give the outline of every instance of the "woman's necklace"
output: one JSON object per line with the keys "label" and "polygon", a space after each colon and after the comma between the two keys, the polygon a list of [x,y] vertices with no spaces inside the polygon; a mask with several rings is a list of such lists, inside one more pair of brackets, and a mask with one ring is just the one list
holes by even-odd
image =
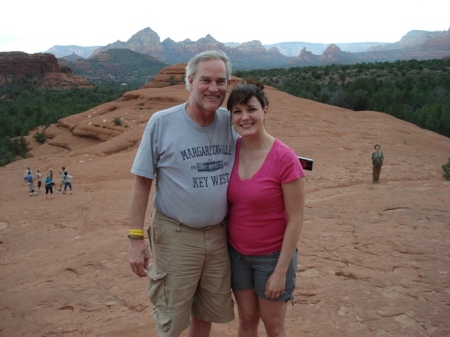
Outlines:
{"label": "woman's necklace", "polygon": [[243,147],[243,148],[245,151],[244,155],[245,165],[246,167],[250,165],[252,159],[253,161],[254,153],[263,148],[264,144],[263,142],[260,147],[260,148],[252,152],[250,156],[248,155],[246,145],[245,147],[245,143],[242,143]]}

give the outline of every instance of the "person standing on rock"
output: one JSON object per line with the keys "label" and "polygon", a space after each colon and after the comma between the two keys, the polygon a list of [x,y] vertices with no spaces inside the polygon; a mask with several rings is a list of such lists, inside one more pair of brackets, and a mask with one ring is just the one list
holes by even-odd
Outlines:
{"label": "person standing on rock", "polygon": [[243,84],[234,88],[230,94],[226,107],[230,112],[233,126],[241,136],[238,140],[236,148],[236,157],[228,188],[229,214],[229,250],[232,273],[232,286],[239,314],[239,325],[237,337],[251,337],[258,336],[259,322],[263,321],[268,337],[286,337],[285,320],[288,302],[292,302],[296,283],[298,252],[297,247],[303,224],[305,197],[305,174],[296,154],[292,149],[265,131],[265,122],[268,112],[268,102],[261,84]]}
{"label": "person standing on rock", "polygon": [[57,191],[61,192],[61,190],[64,185],[64,176],[66,172],[66,170],[64,166],[63,166],[61,170],[59,171],[60,175],[61,176],[59,189]]}
{"label": "person standing on rock", "polygon": [[42,173],[41,175],[40,170],[39,168],[36,172],[36,174],[38,185],[38,191],[42,190],[41,189],[42,181]]}
{"label": "person standing on rock", "polygon": [[35,188],[34,181],[34,177],[31,173],[31,169],[25,176],[24,179],[27,183],[27,185],[30,197],[31,196],[37,196],[37,194]]}
{"label": "person standing on rock", "polygon": [[53,187],[54,183],[53,182],[53,178],[49,175],[51,174],[47,174],[47,176],[44,182],[44,186],[46,191],[46,199],[48,199],[48,195],[49,191],[51,195],[51,199],[53,199]]}
{"label": "person standing on rock", "polygon": [[52,181],[52,189],[53,187],[55,188],[55,192],[57,192],[56,187],[56,185],[54,181],[53,173],[53,169],[51,167],[48,173],[48,175]]}
{"label": "person standing on rock", "polygon": [[[146,127],[131,172],[136,175],[132,192],[129,234],[130,241],[128,259],[134,273],[141,277],[149,276],[149,297],[154,307],[153,313],[159,337],[176,337],[190,326],[188,337],[209,337],[212,323],[225,323],[234,319],[230,285],[230,266],[227,245],[227,187],[234,161],[237,134],[231,125],[228,110],[221,108],[231,77],[231,65],[226,54],[220,51],[207,51],[194,56],[186,67],[186,88],[190,93],[188,101],[180,105],[153,114]],[[144,241],[144,221],[153,179],[156,189],[153,205],[150,236],[153,263],[149,265],[149,252]]]}
{"label": "person standing on rock", "polygon": [[67,170],[66,172],[65,170],[63,179],[64,183],[64,190],[63,194],[66,194],[66,191],[69,186],[70,192],[71,195],[72,193],[72,188],[71,179],[73,178],[70,174],[69,176]]}
{"label": "person standing on rock", "polygon": [[384,160],[384,156],[382,151],[380,150],[380,146],[381,145],[377,144],[374,147],[375,151],[372,154],[373,175],[372,176],[373,184],[379,184],[379,181],[381,169],[383,165]]}

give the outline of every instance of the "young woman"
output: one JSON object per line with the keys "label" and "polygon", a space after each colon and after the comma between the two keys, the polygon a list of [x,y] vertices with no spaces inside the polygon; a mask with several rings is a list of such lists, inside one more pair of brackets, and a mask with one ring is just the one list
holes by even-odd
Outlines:
{"label": "young woman", "polygon": [[48,173],[46,178],[44,182],[44,186],[46,191],[46,199],[48,199],[48,195],[49,191],[51,195],[51,199],[53,199],[53,188],[54,182],[53,184],[53,179],[50,175],[50,173]]}
{"label": "young woman", "polygon": [[233,125],[240,135],[237,143],[235,164],[230,179],[228,190],[228,199],[230,206],[228,215],[229,227],[229,248],[232,271],[232,287],[239,313],[239,337],[257,337],[259,321],[262,320],[269,337],[286,337],[285,320],[287,304],[293,300],[297,267],[297,247],[303,223],[303,215],[305,199],[305,185],[304,172],[294,151],[279,140],[270,135],[265,129],[265,122],[268,112],[268,102],[260,85],[242,84],[232,90],[227,103]]}

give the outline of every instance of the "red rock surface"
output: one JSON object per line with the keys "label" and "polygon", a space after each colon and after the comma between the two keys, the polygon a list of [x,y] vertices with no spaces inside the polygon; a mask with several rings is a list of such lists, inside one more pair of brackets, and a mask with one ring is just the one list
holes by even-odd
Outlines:
{"label": "red rock surface", "polygon": [[[307,173],[307,196],[304,227],[299,244],[299,262],[294,306],[288,307],[287,328],[291,337],[337,337],[450,336],[450,260],[449,256],[450,182],[443,179],[441,166],[447,162],[450,155],[450,139],[379,112],[355,112],[294,97],[267,87],[271,110],[266,124],[268,131],[293,148],[300,155],[314,159],[314,170]],[[30,136],[33,157],[15,162],[1,168],[0,195],[0,259],[1,272],[0,293],[0,336],[81,336],[128,337],[155,336],[152,308],[146,296],[147,279],[135,277],[126,260],[128,244],[126,237],[133,175],[129,173],[143,129],[153,112],[185,101],[189,94],[181,84],[162,88],[147,88],[128,92],[119,99],[64,119],[45,131],[52,139],[38,146]],[[73,194],[55,194],[53,199],[46,200],[42,190],[38,197],[29,197],[23,178],[26,166],[46,172],[52,167],[56,172],[64,165],[73,177]],[[385,155],[385,164],[381,173],[381,185],[371,185],[371,155],[374,143],[380,143]],[[237,336],[237,319],[229,324],[213,324],[212,337]],[[114,125],[115,118],[120,118],[122,126]],[[261,337],[266,335],[261,325]]]}

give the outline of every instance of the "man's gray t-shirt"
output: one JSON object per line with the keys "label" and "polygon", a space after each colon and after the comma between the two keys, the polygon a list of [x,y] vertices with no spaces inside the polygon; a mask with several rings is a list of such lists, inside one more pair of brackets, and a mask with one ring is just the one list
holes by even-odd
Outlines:
{"label": "man's gray t-shirt", "polygon": [[139,176],[155,179],[156,183],[156,191],[153,205],[159,211],[166,215],[175,219],[188,226],[195,227],[203,227],[217,224],[224,218],[227,212],[227,188],[235,158],[235,147],[237,134],[230,122],[230,114],[226,109],[220,108],[216,111],[215,119],[209,126],[203,127],[194,122],[186,112],[186,103],[156,113],[151,117],[143,135],[131,172]]}

